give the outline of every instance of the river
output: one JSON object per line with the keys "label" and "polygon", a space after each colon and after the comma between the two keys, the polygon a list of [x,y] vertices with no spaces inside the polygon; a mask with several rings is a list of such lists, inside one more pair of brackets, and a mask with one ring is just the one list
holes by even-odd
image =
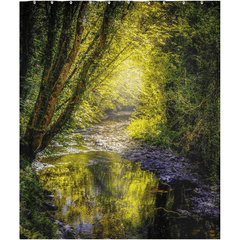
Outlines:
{"label": "river", "polygon": [[[191,212],[190,194],[196,186],[179,181],[174,187],[159,180],[159,176],[156,172],[143,168],[143,164],[135,159],[125,157],[136,148],[146,152],[142,144],[129,138],[124,130],[129,122],[128,118],[131,113],[127,112],[118,115],[111,115],[99,124],[95,124],[92,128],[85,129],[78,129],[71,135],[67,135],[64,146],[57,143],[52,144],[39,160],[53,166],[39,172],[39,177],[45,189],[52,192],[54,197],[50,202],[59,207],[53,217],[74,228],[77,238],[100,238],[143,239],[156,238],[160,239],[195,238],[220,238],[218,222],[206,217],[199,217]],[[84,137],[84,144],[80,145],[73,139],[80,134]],[[134,151],[136,156],[139,152]]]}

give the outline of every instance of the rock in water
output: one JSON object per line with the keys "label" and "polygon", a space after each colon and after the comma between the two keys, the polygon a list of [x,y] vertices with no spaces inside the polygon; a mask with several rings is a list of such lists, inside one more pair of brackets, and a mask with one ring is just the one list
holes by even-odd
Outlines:
{"label": "rock in water", "polygon": [[36,172],[38,172],[47,168],[51,167],[55,167],[56,166],[45,163],[41,163],[40,161],[36,160],[34,160],[32,164],[32,168],[35,169]]}
{"label": "rock in water", "polygon": [[56,211],[58,208],[58,207],[52,204],[47,202],[43,202],[43,206],[47,209],[46,210],[52,211]]}

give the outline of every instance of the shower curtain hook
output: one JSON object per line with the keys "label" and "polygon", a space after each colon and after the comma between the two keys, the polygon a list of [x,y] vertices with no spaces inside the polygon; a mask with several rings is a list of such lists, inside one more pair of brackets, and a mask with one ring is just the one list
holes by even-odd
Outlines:
{"label": "shower curtain hook", "polygon": [[72,1],[70,1],[70,4],[72,4]]}
{"label": "shower curtain hook", "polygon": [[93,1],[89,0],[90,5],[92,2]]}
{"label": "shower curtain hook", "polygon": [[163,5],[164,4],[167,2],[163,1]]}
{"label": "shower curtain hook", "polygon": [[110,2],[112,1],[108,1],[108,4],[112,3]]}
{"label": "shower curtain hook", "polygon": [[201,1],[201,4],[203,4],[203,1]]}
{"label": "shower curtain hook", "polygon": [[128,0],[129,1],[127,1],[129,5],[130,3],[130,1]]}
{"label": "shower curtain hook", "polygon": [[183,4],[185,4],[185,1],[183,1]]}
{"label": "shower curtain hook", "polygon": [[53,1],[51,1],[51,4],[53,4]]}
{"label": "shower curtain hook", "polygon": [[36,4],[36,0],[33,0],[33,4]]}
{"label": "shower curtain hook", "polygon": [[150,5],[150,1],[148,1],[148,5]]}

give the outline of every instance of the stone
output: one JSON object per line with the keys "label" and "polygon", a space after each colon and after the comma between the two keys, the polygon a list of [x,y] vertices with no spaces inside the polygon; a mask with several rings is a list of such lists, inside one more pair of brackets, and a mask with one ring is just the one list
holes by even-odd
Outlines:
{"label": "stone", "polygon": [[164,169],[166,167],[162,164],[160,164],[155,167],[158,169]]}
{"label": "stone", "polygon": [[54,211],[58,210],[58,207],[52,204],[47,202],[43,202],[43,207],[44,205],[45,209],[50,211]]}
{"label": "stone", "polygon": [[53,195],[53,193],[51,191],[45,190],[44,191],[44,195]]}
{"label": "stone", "polygon": [[186,210],[179,209],[176,211],[183,215],[188,216],[192,215],[191,214],[190,212]]}
{"label": "stone", "polygon": [[54,195],[45,195],[44,198],[49,199],[53,199],[54,197]]}
{"label": "stone", "polygon": [[171,178],[168,180],[168,184],[173,188],[177,183],[177,179],[175,178]]}
{"label": "stone", "polygon": [[185,176],[180,177],[180,180],[187,181],[189,181],[190,180],[188,176],[184,175]]}
{"label": "stone", "polygon": [[159,180],[161,184],[165,183],[167,180],[167,178],[163,176],[162,177],[161,175]]}
{"label": "stone", "polygon": [[58,225],[60,228],[59,239],[76,239],[76,232],[75,234],[74,229],[73,227],[69,227],[64,223],[61,222],[57,220],[54,220],[54,224]]}
{"label": "stone", "polygon": [[34,160],[32,164],[32,168],[37,172],[38,172],[47,168],[51,167],[55,167],[56,166],[45,163],[41,163],[40,161],[36,160]]}
{"label": "stone", "polygon": [[48,218],[53,219],[53,215],[52,215],[48,213],[46,213],[45,216],[50,217]]}
{"label": "stone", "polygon": [[57,220],[54,220],[54,224],[56,225],[60,225],[58,226],[63,227],[65,224]]}
{"label": "stone", "polygon": [[66,227],[64,233],[65,238],[68,239],[76,239],[76,234],[73,230],[72,228],[68,227]]}

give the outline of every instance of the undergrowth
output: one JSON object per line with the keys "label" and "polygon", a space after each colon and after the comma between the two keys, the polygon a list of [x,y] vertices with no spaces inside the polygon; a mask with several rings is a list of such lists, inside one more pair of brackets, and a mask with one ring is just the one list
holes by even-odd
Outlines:
{"label": "undergrowth", "polygon": [[57,226],[47,217],[42,204],[44,200],[43,189],[41,184],[39,183],[36,172],[32,169],[30,163],[21,155],[20,162],[20,206],[19,204],[20,210],[20,239],[57,239],[57,233],[59,230]]}
{"label": "undergrowth", "polygon": [[[203,174],[208,181],[214,182],[218,181],[220,176],[220,158],[219,139],[220,139],[219,135],[213,133],[207,140],[202,136],[199,137],[196,142],[190,143],[186,150],[186,144],[179,144],[179,139],[186,133],[181,129],[183,129],[187,132],[184,126],[174,131],[169,129],[167,125],[156,116],[154,116],[151,118],[146,118],[143,117],[133,118],[130,125],[126,129],[129,133],[129,135],[135,139],[137,139],[147,143],[151,145],[160,146],[170,150],[172,152],[177,152],[183,156],[188,157],[194,161],[201,164],[201,174]],[[215,142],[211,144],[211,140],[215,140]]]}

